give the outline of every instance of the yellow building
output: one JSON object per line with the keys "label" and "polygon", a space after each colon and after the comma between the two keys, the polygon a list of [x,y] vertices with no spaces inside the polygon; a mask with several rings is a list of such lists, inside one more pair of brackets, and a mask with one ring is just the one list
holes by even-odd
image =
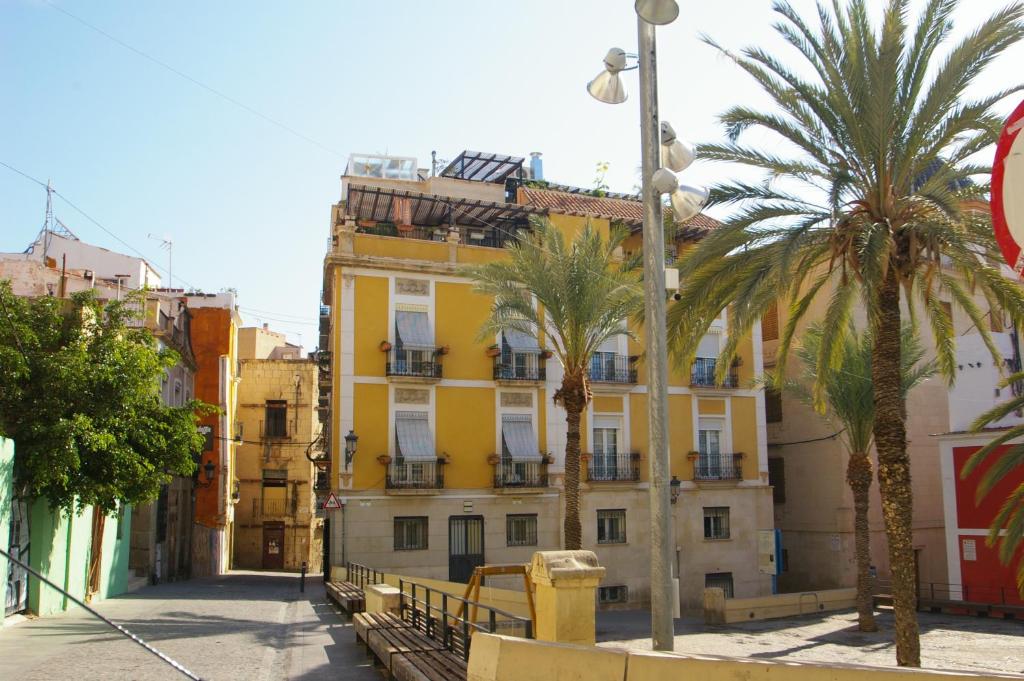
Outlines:
{"label": "yellow building", "polygon": [[[342,200],[331,208],[331,249],[325,258],[321,345],[329,354],[332,485],[345,507],[331,515],[331,564],[353,561],[419,576],[463,581],[477,563],[528,562],[534,551],[561,547],[565,414],[551,399],[561,380],[561,368],[534,340],[514,334],[476,342],[492,301],[476,293],[459,268],[504,257],[502,248],[537,213],[571,235],[589,221],[605,233],[616,222],[633,229],[626,250],[640,250],[641,203],[630,195],[603,195],[544,183],[517,158],[465,152],[436,176],[418,169],[414,158],[353,156],[342,179]],[[771,578],[758,572],[757,530],[772,530],[772,502],[767,480],[763,392],[748,386],[761,369],[760,329],[742,345],[734,377],[724,386],[713,386],[714,362],[727,328],[724,314],[702,343],[693,371],[673,371],[669,383],[671,470],[681,482],[673,512],[683,607],[697,607],[704,585],[722,586],[739,597],[770,594]],[[623,334],[602,346],[590,369],[594,398],[584,417],[582,443],[586,458],[581,499],[584,547],[595,551],[608,572],[599,594],[602,605],[649,601],[646,385],[641,328],[635,341]],[[714,221],[701,215],[679,229],[675,249],[714,227]],[[345,434],[359,437],[355,455],[347,461]]]}
{"label": "yellow building", "polygon": [[301,357],[301,348],[287,343],[283,334],[275,333],[264,326],[239,329],[240,374],[238,418],[241,441],[237,449],[238,501],[235,508],[234,568],[298,570],[304,562],[313,573],[320,570],[322,559],[322,520],[317,517],[314,492],[315,470],[313,462],[322,450],[316,407],[318,400],[318,369],[314,360]]}

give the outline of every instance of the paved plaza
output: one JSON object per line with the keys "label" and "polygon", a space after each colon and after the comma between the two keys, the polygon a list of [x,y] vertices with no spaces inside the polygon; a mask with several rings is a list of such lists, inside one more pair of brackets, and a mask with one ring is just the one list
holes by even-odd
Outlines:
{"label": "paved plaza", "polygon": [[[353,630],[326,600],[319,576],[308,577],[304,594],[299,593],[299,576],[285,573],[234,572],[224,577],[184,581],[143,588],[138,592],[99,603],[97,609],[206,680],[288,681],[379,681],[381,675],[372,669],[364,652],[356,646]],[[0,628],[0,679],[37,680],[111,681],[130,680],[182,681],[186,678],[146,650],[80,609],[62,615],[25,621]]]}
{"label": "paved plaza", "polygon": [[[862,633],[857,630],[856,613],[851,611],[817,616],[813,615],[728,625],[709,626],[692,619],[676,620],[675,652],[686,654],[744,657],[766,660],[841,663],[886,667],[895,667],[892,614],[888,610],[877,614],[878,633]],[[926,613],[918,614],[921,631],[922,666],[929,669],[1024,674],[1024,622]],[[598,612],[597,632],[598,644],[603,646],[650,649],[648,611]]]}

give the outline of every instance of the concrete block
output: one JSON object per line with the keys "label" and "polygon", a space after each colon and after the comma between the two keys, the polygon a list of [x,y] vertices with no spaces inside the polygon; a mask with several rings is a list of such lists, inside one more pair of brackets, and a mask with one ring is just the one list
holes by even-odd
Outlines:
{"label": "concrete block", "polygon": [[396,615],[400,614],[400,592],[398,588],[385,584],[375,584],[364,587],[365,601],[365,608],[366,612],[371,613],[388,612]]}
{"label": "concrete block", "polygon": [[624,681],[626,674],[627,652],[623,650],[543,642],[491,634],[477,633],[473,637],[466,681]]}

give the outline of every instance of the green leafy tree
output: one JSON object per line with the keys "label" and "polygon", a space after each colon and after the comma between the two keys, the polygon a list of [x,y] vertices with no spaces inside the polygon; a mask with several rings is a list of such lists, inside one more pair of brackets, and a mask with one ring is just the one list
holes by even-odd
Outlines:
{"label": "green leafy tree", "polygon": [[[1024,444],[1014,444],[1002,451],[1003,446],[1024,436],[1024,425],[1016,425],[1003,432],[971,456],[964,466],[961,477],[966,478],[980,468],[985,468],[976,491],[976,501],[980,501],[990,494],[995,487],[1011,476],[1019,476],[1024,469]],[[986,542],[989,547],[999,545],[998,554],[1002,564],[1009,565],[1016,559],[1016,577],[1018,592],[1024,598],[1024,481],[1014,488],[1003,502],[990,527]],[[1024,394],[1020,394],[977,417],[971,429],[978,431],[1024,408]],[[1024,371],[1006,378],[1006,384],[1024,382]]]}
{"label": "green leafy tree", "polygon": [[[857,570],[857,597],[858,623],[860,631],[877,631],[873,611],[870,571],[869,495],[873,474],[870,452],[873,445],[874,407],[871,362],[874,344],[870,332],[858,333],[853,327],[841,339],[839,363],[835,366],[825,366],[820,372],[818,364],[821,341],[827,332],[821,324],[813,324],[807,328],[795,353],[803,365],[798,380],[783,381],[783,387],[826,416],[835,425],[842,428],[840,436],[848,455],[846,478],[853,494],[855,551]],[[901,390],[905,397],[913,388],[936,372],[934,361],[922,362],[925,351],[911,325],[904,322],[901,334]],[[815,399],[812,388],[821,385],[824,403]]]}
{"label": "green leafy tree", "polygon": [[625,232],[614,230],[607,242],[589,223],[569,244],[559,230],[546,221],[534,220],[532,232],[511,243],[507,260],[466,268],[465,274],[475,280],[475,290],[494,298],[491,315],[480,330],[480,339],[487,339],[502,331],[517,331],[539,339],[546,333],[550,347],[563,369],[562,383],[553,400],[566,410],[567,430],[564,485],[565,503],[564,537],[566,549],[581,549],[582,532],[579,511],[580,452],[580,418],[592,396],[589,384],[589,369],[593,355],[604,341],[623,332],[623,321],[639,313],[642,307],[641,293],[637,278],[618,258],[616,252],[625,237]]}
{"label": "green leafy tree", "polygon": [[195,469],[194,457],[202,451],[203,437],[197,431],[197,413],[209,413],[213,408],[197,401],[177,408],[162,404],[159,395],[160,377],[179,360],[173,350],[158,351],[155,341],[138,319],[139,298],[102,304],[90,293],[77,294],[68,300],[47,297],[32,299],[13,296],[9,282],[0,282],[0,433],[16,441],[15,482],[19,496],[47,498],[52,507],[72,511],[91,505],[110,512],[120,503],[137,504],[153,500],[172,475],[191,475]]}
{"label": "green leafy tree", "polygon": [[[926,0],[914,26],[908,25],[908,0],[887,0],[879,22],[870,15],[866,0],[820,2],[816,20],[809,22],[787,2],[777,0],[773,6],[780,18],[774,28],[795,52],[780,57],[753,46],[736,55],[719,47],[753,78],[771,101],[770,111],[737,104],[721,116],[728,140],[699,147],[701,158],[746,165],[765,172],[765,183],[731,181],[712,188],[711,204],[736,204],[736,212],[681,260],[682,300],[669,311],[669,333],[679,361],[688,360],[711,319],[728,306],[731,332],[722,359],[732,357],[740,340],[779,297],[789,305],[788,322],[780,339],[778,362],[783,368],[796,330],[817,298],[827,304],[817,366],[838,367],[851,312],[860,300],[868,312],[873,341],[874,437],[879,463],[878,473],[893,582],[897,663],[906,666],[920,666],[912,535],[912,495],[900,377],[901,302],[931,326],[940,371],[952,381],[955,364],[952,319],[943,302],[946,297],[972,320],[995,356],[982,309],[971,294],[977,293],[1018,320],[1024,318],[1024,299],[1018,286],[1003,277],[997,264],[1000,258],[985,206],[989,168],[971,161],[996,140],[1003,121],[991,109],[1016,87],[971,100],[964,92],[992,60],[1024,35],[1022,6],[1015,3],[989,17],[955,44],[948,45],[957,0]],[[740,140],[749,129],[765,134],[774,143],[763,148]],[[820,381],[812,390],[821,401],[824,388]]]}

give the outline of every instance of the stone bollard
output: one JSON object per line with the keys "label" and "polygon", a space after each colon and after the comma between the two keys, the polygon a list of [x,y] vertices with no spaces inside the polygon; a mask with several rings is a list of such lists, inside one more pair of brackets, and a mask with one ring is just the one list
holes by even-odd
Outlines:
{"label": "stone bollard", "polygon": [[703,595],[703,609],[704,623],[709,625],[726,624],[726,600],[723,588],[714,587],[704,588]]}
{"label": "stone bollard", "polygon": [[400,592],[398,588],[385,584],[375,584],[364,587],[365,605],[365,611],[368,613],[388,613],[400,615]]}
{"label": "stone bollard", "polygon": [[596,555],[590,551],[546,551],[533,553],[531,569],[531,578],[535,587],[535,604],[537,619],[535,637],[539,640],[586,645],[594,645],[596,640],[595,610],[596,606],[596,588],[605,574],[605,568],[599,566]]}

